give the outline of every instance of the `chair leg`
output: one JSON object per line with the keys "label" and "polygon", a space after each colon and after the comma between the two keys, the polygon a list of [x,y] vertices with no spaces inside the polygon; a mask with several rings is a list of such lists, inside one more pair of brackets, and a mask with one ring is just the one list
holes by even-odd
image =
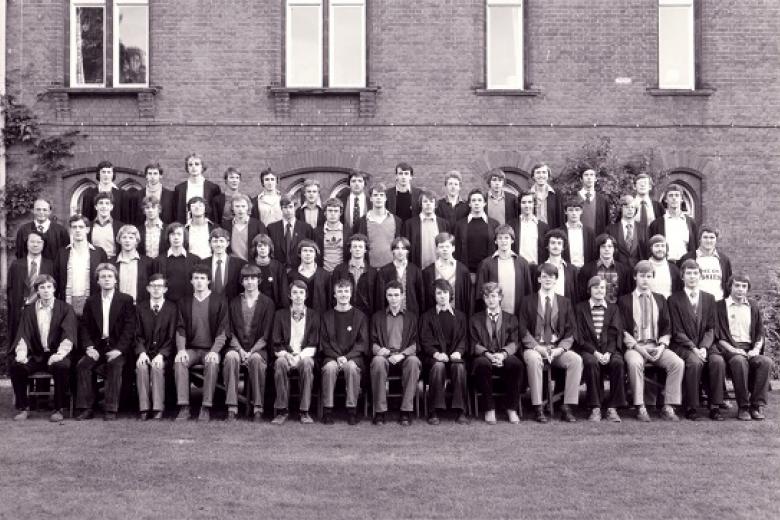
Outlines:
{"label": "chair leg", "polygon": [[554,380],[552,376],[552,371],[548,369],[547,374],[548,400],[549,406],[549,411],[551,418],[554,414],[554,388],[555,384]]}

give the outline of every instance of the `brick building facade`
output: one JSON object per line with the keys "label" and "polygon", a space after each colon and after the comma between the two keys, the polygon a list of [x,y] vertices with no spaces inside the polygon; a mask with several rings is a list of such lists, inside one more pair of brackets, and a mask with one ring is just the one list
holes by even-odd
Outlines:
{"label": "brick building facade", "polygon": [[[567,157],[593,137],[608,135],[622,158],[653,147],[663,168],[687,185],[697,203],[696,218],[721,228],[721,248],[761,282],[775,265],[780,229],[763,224],[780,213],[780,130],[780,36],[780,3],[755,0],[695,1],[695,89],[683,92],[659,89],[659,0],[526,0],[522,6],[523,86],[518,90],[494,91],[486,85],[486,0],[365,0],[365,85],[357,88],[286,89],[285,35],[288,12],[285,0],[215,2],[211,0],[149,1],[148,87],[71,89],[71,3],[67,0],[9,0],[6,24],[9,93],[35,108],[47,132],[77,128],[88,136],[76,146],[71,170],[48,188],[60,218],[66,215],[76,189],[93,179],[94,165],[107,158],[121,169],[120,182],[143,182],[138,173],[149,161],[163,164],[167,187],[184,179],[184,155],[197,150],[208,165],[207,177],[222,183],[222,173],[229,165],[241,169],[253,195],[259,188],[258,171],[270,165],[280,176],[283,189],[291,189],[306,176],[319,176],[330,190],[338,189],[350,167],[369,172],[377,179],[391,181],[393,166],[402,159],[415,166],[416,183],[440,190],[445,170],[458,169],[465,173],[465,190],[481,184],[481,175],[491,167],[506,167],[514,184],[524,187],[531,164],[543,159],[559,172]],[[24,156],[10,164],[10,177],[24,176]],[[106,0],[109,34],[113,0]],[[112,38],[107,33],[106,52],[111,56]]]}

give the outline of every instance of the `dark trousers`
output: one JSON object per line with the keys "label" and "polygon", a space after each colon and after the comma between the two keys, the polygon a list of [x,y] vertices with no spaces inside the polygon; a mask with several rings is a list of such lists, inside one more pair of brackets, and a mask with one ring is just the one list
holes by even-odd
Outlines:
{"label": "dark trousers", "polygon": [[749,359],[747,357],[726,352],[722,355],[726,358],[731,376],[738,405],[741,409],[749,406],[766,406],[769,386],[769,375],[773,364],[771,359],[763,355],[759,355]]}
{"label": "dark trousers", "polygon": [[451,408],[458,410],[466,410],[467,388],[467,374],[464,362],[443,362],[428,358],[424,363],[426,372],[428,375],[428,382],[432,405],[433,409],[446,409],[445,392],[445,383],[449,374],[452,392],[452,397]]}
{"label": "dark trousers", "polygon": [[700,385],[705,365],[707,370],[707,393],[710,407],[716,406],[723,403],[724,396],[725,368],[725,361],[719,353],[709,353],[706,362],[701,360],[692,350],[685,348],[676,348],[675,351],[684,363],[683,392],[683,405],[686,409],[700,407]]}
{"label": "dark trousers", "polygon": [[48,355],[41,359],[37,360],[29,358],[26,364],[22,364],[12,361],[10,368],[10,375],[15,397],[15,405],[18,410],[25,410],[29,407],[28,394],[28,377],[35,372],[47,372],[52,375],[54,382],[54,394],[55,408],[60,410],[68,407],[67,400],[68,382],[71,363],[68,357],[48,366]]}
{"label": "dark trousers", "polygon": [[492,378],[494,374],[499,375],[502,381],[506,396],[505,406],[507,410],[517,410],[519,401],[520,391],[524,382],[523,376],[525,372],[525,365],[516,355],[510,355],[504,361],[502,367],[496,367],[483,355],[474,360],[472,372],[478,391],[483,395],[484,410],[496,410],[495,402],[493,394],[493,382]]}
{"label": "dark trousers", "polygon": [[106,412],[117,412],[122,381],[122,374],[126,358],[120,354],[110,362],[102,353],[96,361],[86,355],[82,356],[76,364],[77,374],[77,390],[75,407],[79,409],[91,409],[95,403],[94,388],[96,384],[96,373],[103,373],[105,384],[105,395],[104,408]]}
{"label": "dark trousers", "polygon": [[[609,362],[605,365],[600,364],[593,354],[586,352],[580,352],[583,362],[583,378],[586,384],[586,403],[589,408],[599,408],[604,404],[609,408],[618,408],[627,406],[625,386],[625,366],[624,359],[621,353],[612,353]],[[604,374],[608,376],[610,384],[609,400],[605,404],[603,378]]]}

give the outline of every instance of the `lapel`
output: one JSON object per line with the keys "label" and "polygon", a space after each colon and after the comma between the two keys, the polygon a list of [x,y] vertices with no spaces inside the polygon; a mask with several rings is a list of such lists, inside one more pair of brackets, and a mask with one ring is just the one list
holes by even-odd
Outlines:
{"label": "lapel", "polygon": [[[55,299],[53,304],[51,320],[50,326],[47,339],[47,343],[50,349],[56,350],[56,346],[53,344],[55,340],[54,336],[57,332],[59,328],[57,325],[61,320],[61,316],[63,312],[62,307],[62,302]],[[36,331],[39,331],[38,327],[35,327]]]}
{"label": "lapel", "polygon": [[[592,311],[590,305],[589,300],[585,300],[585,311],[584,313],[589,332],[592,338],[596,338],[596,333],[592,315]],[[607,322],[608,314],[605,310],[604,324],[605,326]],[[604,331],[602,327],[602,336]],[[607,306],[607,311],[609,308]]]}
{"label": "lapel", "polygon": [[438,313],[435,306],[433,310],[434,314],[434,319],[433,319],[436,337],[439,344],[446,352],[448,350],[448,346],[444,338],[443,331],[440,322],[438,318]]}
{"label": "lapel", "polygon": [[117,323],[118,318],[118,314],[120,310],[119,292],[118,288],[116,288],[113,295],[109,310],[109,326],[113,332],[113,324]]}

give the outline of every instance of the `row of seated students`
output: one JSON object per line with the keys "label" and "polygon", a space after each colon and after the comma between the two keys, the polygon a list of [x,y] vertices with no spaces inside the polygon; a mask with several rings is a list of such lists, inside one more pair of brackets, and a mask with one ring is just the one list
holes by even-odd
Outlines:
{"label": "row of seated students", "polygon": [[[656,397],[644,384],[644,368],[651,364],[665,372],[663,419],[679,420],[674,408],[682,406],[688,419],[697,420],[701,385],[706,387],[711,420],[721,420],[726,368],[732,373],[740,420],[763,420],[772,361],[763,354],[763,327],[757,307],[747,299],[750,278],[736,274],[730,281],[731,296],[719,302],[700,288],[701,268],[691,259],[680,267],[685,288],[667,299],[651,290],[654,268],[649,261],[639,261],[634,270],[636,289],[613,304],[607,300],[607,282],[597,275],[588,280],[589,299],[576,305],[553,291],[559,269],[548,262],[538,268],[540,290],[523,298],[517,315],[502,310],[503,288],[496,282],[486,282],[480,291],[486,307],[469,318],[453,306],[454,287],[445,279],[434,280],[435,305],[420,315],[405,308],[405,287],[395,279],[383,286],[387,308],[368,316],[352,305],[354,288],[350,277],[334,282],[335,308],[307,306],[309,288],[303,280],[293,280],[288,287],[289,307],[280,309],[259,290],[261,271],[256,265],[244,265],[239,274],[244,292],[229,299],[210,290],[212,270],[202,264],[191,269],[192,294],[175,303],[164,298],[168,289],[166,275],[154,273],[145,285],[150,299],[134,305],[132,297],[118,290],[118,270],[110,263],[100,263],[94,273],[100,290],[88,297],[78,318],[73,306],[54,297],[58,285],[52,276],[39,273],[32,282],[38,298],[24,308],[14,344],[11,371],[18,420],[28,419],[27,387],[30,374],[42,370],[53,373],[56,409],[50,419],[62,422],[71,372],[75,368],[77,421],[94,417],[96,371],[105,377],[105,420],[116,419],[124,364],[134,361],[141,418],[162,419],[166,368],[173,367],[178,405],[177,421],[190,418],[190,368],[203,364],[204,388],[198,420],[209,421],[220,367],[226,391],[227,421],[237,420],[239,369],[246,367],[251,393],[251,419],[261,421],[266,371],[272,362],[276,392],[274,424],[288,420],[289,372],[297,371],[300,383],[299,421],[314,422],[309,413],[315,370],[320,370],[325,424],[333,423],[333,393],[339,372],[345,376],[348,423],[356,424],[362,376],[368,364],[375,425],[385,422],[388,374],[401,375],[402,393],[399,423],[411,425],[415,394],[421,375],[430,385],[432,409],[427,422],[438,425],[440,412],[446,408],[446,379],[450,379],[451,403],[459,423],[467,423],[468,380],[480,391],[487,424],[497,422],[493,375],[502,380],[508,421],[517,424],[521,393],[528,384],[537,422],[547,422],[542,401],[542,375],[546,364],[566,373],[561,419],[574,422],[581,380],[585,380],[589,420],[601,421],[603,406],[609,421],[620,422],[619,409],[627,407],[626,372],[637,420],[651,421],[644,400]],[[605,396],[602,374],[610,379],[609,397]]]}

